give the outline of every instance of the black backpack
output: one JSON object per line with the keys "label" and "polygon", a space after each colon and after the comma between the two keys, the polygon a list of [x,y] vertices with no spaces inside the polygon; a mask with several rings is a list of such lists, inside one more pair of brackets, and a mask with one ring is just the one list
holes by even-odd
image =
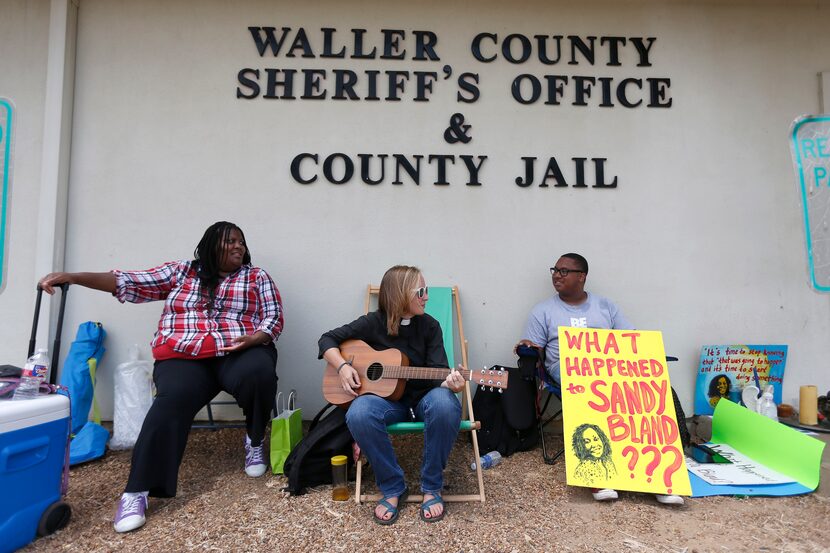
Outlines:
{"label": "black backpack", "polygon": [[673,387],[671,387],[673,402],[675,409],[681,442],[684,450],[688,450],[691,444],[691,438],[687,423],[686,422],[686,416],[681,403]]}
{"label": "black backpack", "polygon": [[353,465],[352,456],[352,445],[353,439],[346,425],[346,411],[336,407],[325,416],[326,412],[334,405],[329,403],[313,418],[308,433],[291,451],[284,463],[284,473],[288,479],[287,491],[292,495],[301,495],[305,493],[305,488],[332,483],[331,457],[338,455],[346,455],[349,465]]}
{"label": "black backpack", "polygon": [[534,372],[534,367],[519,366],[520,368],[498,367],[509,372],[509,386],[501,393],[479,387],[473,399],[473,411],[477,420],[481,421],[481,428],[478,432],[479,449],[482,455],[490,451],[497,450],[503,456],[509,456],[518,451],[525,451],[535,448],[539,439],[538,422],[536,411],[536,390]]}

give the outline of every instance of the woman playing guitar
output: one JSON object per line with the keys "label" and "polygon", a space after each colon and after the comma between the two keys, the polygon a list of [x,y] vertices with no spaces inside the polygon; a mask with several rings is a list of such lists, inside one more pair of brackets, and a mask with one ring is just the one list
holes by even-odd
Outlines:
{"label": "woman playing guitar", "polygon": [[350,323],[323,334],[319,341],[320,357],[337,369],[343,391],[354,397],[347,413],[347,423],[350,431],[373,467],[377,485],[383,496],[374,511],[374,521],[384,525],[393,524],[399,516],[398,503],[408,495],[403,472],[398,463],[386,430],[387,424],[417,420],[425,423],[421,486],[424,496],[419,515],[425,522],[437,522],[445,516],[445,506],[441,496],[444,470],[459,429],[461,406],[454,394],[464,387],[464,378],[456,371],[451,371],[445,380],[408,380],[402,396],[396,401],[370,394],[359,395],[355,390],[362,386],[358,373],[341,354],[339,345],[349,339],[362,340],[377,351],[393,348],[401,351],[413,366],[448,368],[440,324],[423,310],[428,300],[428,289],[419,268],[407,266],[394,266],[385,273],[380,285],[378,310],[365,315]]}

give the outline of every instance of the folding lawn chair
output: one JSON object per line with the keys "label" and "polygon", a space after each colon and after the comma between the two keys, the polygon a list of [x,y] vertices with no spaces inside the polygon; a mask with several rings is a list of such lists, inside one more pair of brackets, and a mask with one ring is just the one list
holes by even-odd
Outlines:
{"label": "folding lawn chair", "polygon": [[[246,423],[244,420],[218,421],[213,417],[212,406],[223,405],[237,405],[236,401],[231,395],[226,392],[220,392],[212,401],[205,405],[205,409],[208,417],[207,421],[195,420],[191,426],[194,429],[208,429],[213,431],[226,428],[246,428]],[[276,417],[278,413],[275,396],[272,408],[272,416]],[[216,400],[222,396],[226,396],[232,398],[229,400]],[[239,409],[240,416],[242,414],[241,407]]]}
{"label": "folding lawn chair", "polygon": [[237,421],[217,421],[213,416],[212,406],[223,405],[238,405],[232,396],[230,400],[216,399],[224,395],[230,395],[224,392],[220,392],[212,401],[205,405],[205,408],[208,419],[207,421],[194,421],[191,428],[198,429],[203,429],[218,430],[222,428],[243,428],[246,426],[245,421],[235,420]]}
{"label": "folding lawn chair", "polygon": [[[562,414],[561,399],[561,388],[558,383],[552,380],[546,371],[542,370],[545,376],[540,379],[540,394],[545,391],[548,394],[543,407],[539,411],[538,425],[542,447],[542,453],[545,463],[551,465],[555,464],[565,451],[564,446],[553,454],[549,453],[544,431],[545,426],[554,420]],[[560,404],[558,410],[553,414],[545,419],[544,415],[552,398],[556,398]]]}
{"label": "folding lawn chair", "polygon": [[[564,453],[564,446],[553,454],[549,453],[544,428],[562,414],[561,401],[561,386],[552,379],[545,369],[544,364],[544,351],[528,346],[519,346],[517,350],[519,367],[525,369],[532,368],[536,375],[539,383],[539,392],[537,396],[537,419],[539,433],[542,445],[542,453],[545,463],[553,466]],[[552,415],[544,417],[552,398],[559,400],[559,407]],[[543,394],[547,394],[543,405],[542,400]]]}
{"label": "folding lawn chair", "polygon": [[[431,287],[429,289],[429,300],[425,308],[426,312],[436,319],[441,325],[447,357],[450,366],[455,366],[455,329],[457,332],[458,343],[461,353],[461,363],[464,368],[468,368],[467,342],[464,336],[458,287]],[[475,458],[478,487],[478,493],[463,495],[443,495],[444,501],[485,501],[485,496],[477,435],[480,423],[474,420],[469,382],[467,380],[459,398],[462,404],[462,418],[459,430],[471,432],[474,460]],[[362,454],[356,467],[355,502],[360,503],[364,501],[376,501],[382,498],[380,494],[363,494],[361,490],[362,484],[362,470],[364,460]],[[404,422],[388,425],[386,430],[392,435],[423,433],[425,425],[421,422]],[[373,296],[379,294],[379,287],[370,285],[367,289],[365,303],[365,312],[368,313]],[[423,495],[409,495],[406,501],[413,502],[422,502]]]}

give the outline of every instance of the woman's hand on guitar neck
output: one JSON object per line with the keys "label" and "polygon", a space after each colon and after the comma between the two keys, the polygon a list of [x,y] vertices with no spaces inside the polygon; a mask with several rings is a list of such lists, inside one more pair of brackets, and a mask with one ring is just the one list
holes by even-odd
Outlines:
{"label": "woman's hand on guitar neck", "polygon": [[465,379],[457,369],[452,369],[443,383],[444,386],[448,388],[453,392],[456,393],[460,392],[463,388],[465,383]]}

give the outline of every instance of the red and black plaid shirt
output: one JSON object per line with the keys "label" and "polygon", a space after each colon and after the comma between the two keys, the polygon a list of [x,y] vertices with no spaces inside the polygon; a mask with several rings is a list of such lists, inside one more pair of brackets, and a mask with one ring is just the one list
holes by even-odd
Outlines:
{"label": "red and black plaid shirt", "polygon": [[216,288],[213,309],[208,310],[208,298],[201,293],[200,279],[191,261],[177,261],[144,271],[112,271],[118,281],[115,296],[120,302],[141,303],[165,299],[164,307],[158,328],[151,344],[154,348],[165,343],[178,352],[197,356],[206,336],[211,334],[218,348],[233,345],[233,338],[262,331],[276,341],[282,331],[284,322],[280,294],[270,276],[261,268],[245,265],[222,280]]}

